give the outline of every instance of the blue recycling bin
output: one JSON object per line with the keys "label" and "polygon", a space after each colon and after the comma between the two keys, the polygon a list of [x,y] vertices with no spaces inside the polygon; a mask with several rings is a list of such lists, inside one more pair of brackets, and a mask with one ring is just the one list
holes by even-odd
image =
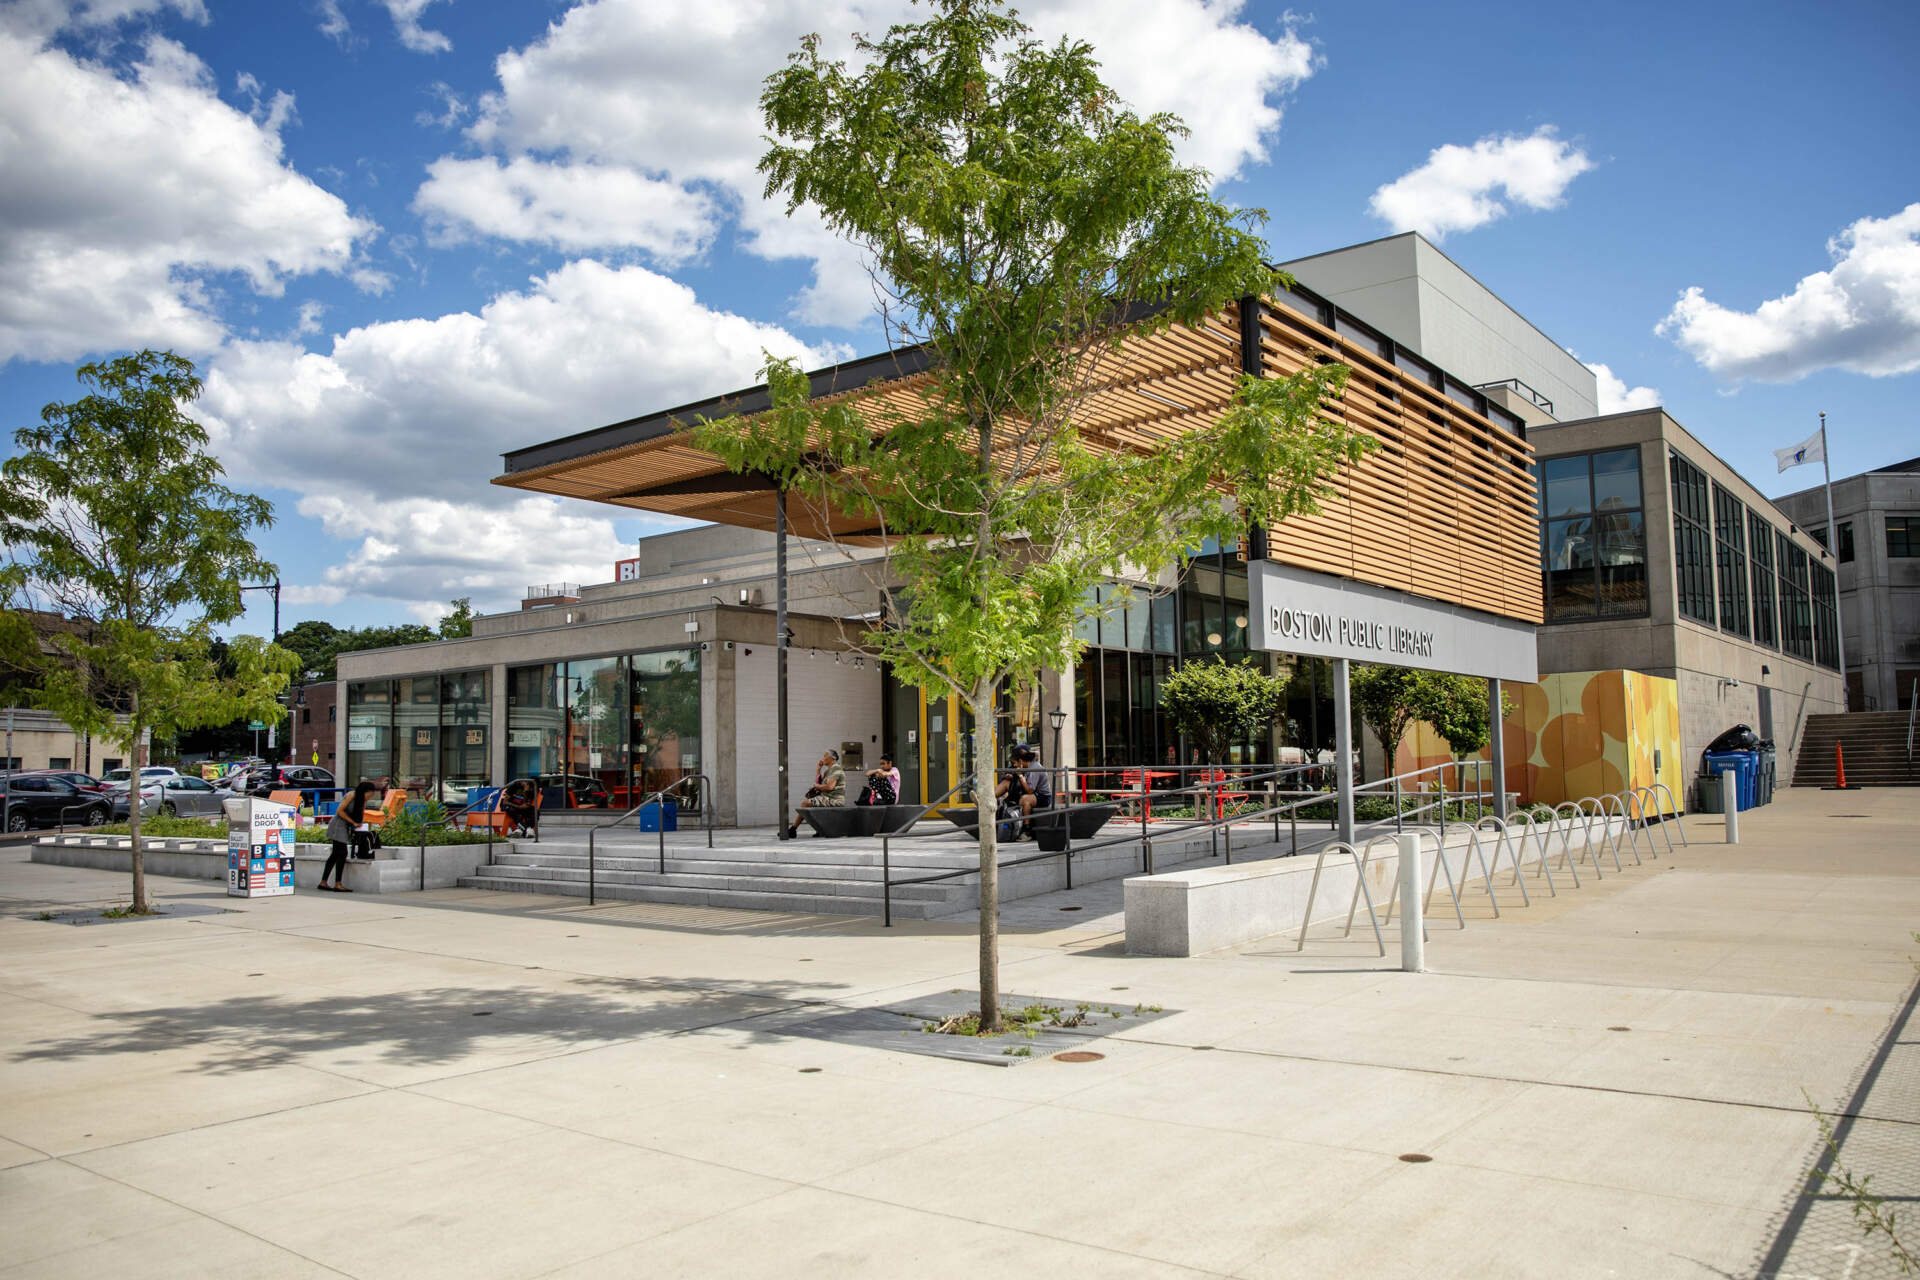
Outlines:
{"label": "blue recycling bin", "polygon": [[1760,753],[1755,751],[1704,752],[1703,765],[1706,772],[1716,774],[1731,771],[1736,774],[1736,796],[1739,809],[1743,811],[1756,807],[1758,803]]}
{"label": "blue recycling bin", "polygon": [[672,801],[656,802],[642,806],[638,812],[638,829],[645,832],[677,832],[678,804]]}

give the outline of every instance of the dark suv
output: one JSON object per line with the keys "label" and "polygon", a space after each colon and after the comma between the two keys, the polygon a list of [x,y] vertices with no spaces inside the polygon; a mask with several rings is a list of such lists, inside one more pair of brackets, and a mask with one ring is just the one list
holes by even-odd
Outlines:
{"label": "dark suv", "polygon": [[334,777],[328,770],[315,766],[282,765],[257,768],[249,771],[243,788],[247,794],[264,798],[274,791],[309,790],[333,790],[336,785]]}
{"label": "dark suv", "polygon": [[65,822],[91,826],[105,823],[110,815],[110,804],[105,795],[80,789],[62,773],[20,772],[0,778],[0,797],[4,800],[5,829],[16,834],[37,827],[53,826]]}

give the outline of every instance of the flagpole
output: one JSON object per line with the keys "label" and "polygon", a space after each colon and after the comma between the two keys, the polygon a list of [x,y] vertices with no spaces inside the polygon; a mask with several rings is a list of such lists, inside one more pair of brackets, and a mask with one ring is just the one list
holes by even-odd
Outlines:
{"label": "flagpole", "polygon": [[1841,594],[1839,583],[1839,559],[1840,533],[1835,521],[1831,482],[1830,452],[1826,429],[1826,413],[1820,412],[1820,433],[1827,513],[1828,546],[1835,559],[1835,619],[1837,654],[1842,685],[1841,694],[1841,711],[1850,710],[1844,640],[1844,624],[1840,606]]}

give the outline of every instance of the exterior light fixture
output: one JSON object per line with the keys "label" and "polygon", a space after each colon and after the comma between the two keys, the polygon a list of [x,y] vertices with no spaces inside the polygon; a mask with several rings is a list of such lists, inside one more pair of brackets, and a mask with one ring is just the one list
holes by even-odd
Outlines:
{"label": "exterior light fixture", "polygon": [[1048,713],[1051,726],[1058,733],[1063,727],[1068,714],[1063,708],[1056,708]]}
{"label": "exterior light fixture", "polygon": [[1209,645],[1218,646],[1222,643],[1223,638],[1221,634],[1217,632],[1209,632],[1206,638]]}
{"label": "exterior light fixture", "polygon": [[1234,620],[1235,628],[1245,629],[1247,625],[1247,617],[1243,614],[1237,616]]}

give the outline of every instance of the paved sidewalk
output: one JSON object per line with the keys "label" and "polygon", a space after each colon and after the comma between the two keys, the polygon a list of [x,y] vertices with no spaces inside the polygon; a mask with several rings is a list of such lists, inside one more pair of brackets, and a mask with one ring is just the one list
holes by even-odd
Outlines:
{"label": "paved sidewalk", "polygon": [[25,863],[23,850],[0,850],[0,1275],[460,1276],[1235,1275],[1754,1277],[1765,1271],[1853,1280],[1895,1273],[1834,1200],[1800,1193],[1820,1146],[1806,1095],[1842,1120],[1843,1160],[1889,1196],[1919,1196],[1912,929],[1920,926],[1920,791],[1792,792],[1741,822],[1745,844],[1727,848],[1713,819],[1689,820],[1696,845],[1525,909],[1471,902],[1467,930],[1433,918],[1426,975],[1401,975],[1362,941],[1272,939],[1197,960],[1127,958],[1106,904],[1119,882],[1015,904],[1002,942],[1006,989],[1067,999],[1162,1006],[1170,1015],[1092,1043],[1102,1060],[987,1067],[788,1035],[791,1023],[969,986],[976,941],[965,921],[879,927],[878,921],[450,891],[398,899],[317,896],[230,902],[205,882],[156,880],[161,900],[217,913],[79,927],[36,917],[125,897],[124,876]]}

